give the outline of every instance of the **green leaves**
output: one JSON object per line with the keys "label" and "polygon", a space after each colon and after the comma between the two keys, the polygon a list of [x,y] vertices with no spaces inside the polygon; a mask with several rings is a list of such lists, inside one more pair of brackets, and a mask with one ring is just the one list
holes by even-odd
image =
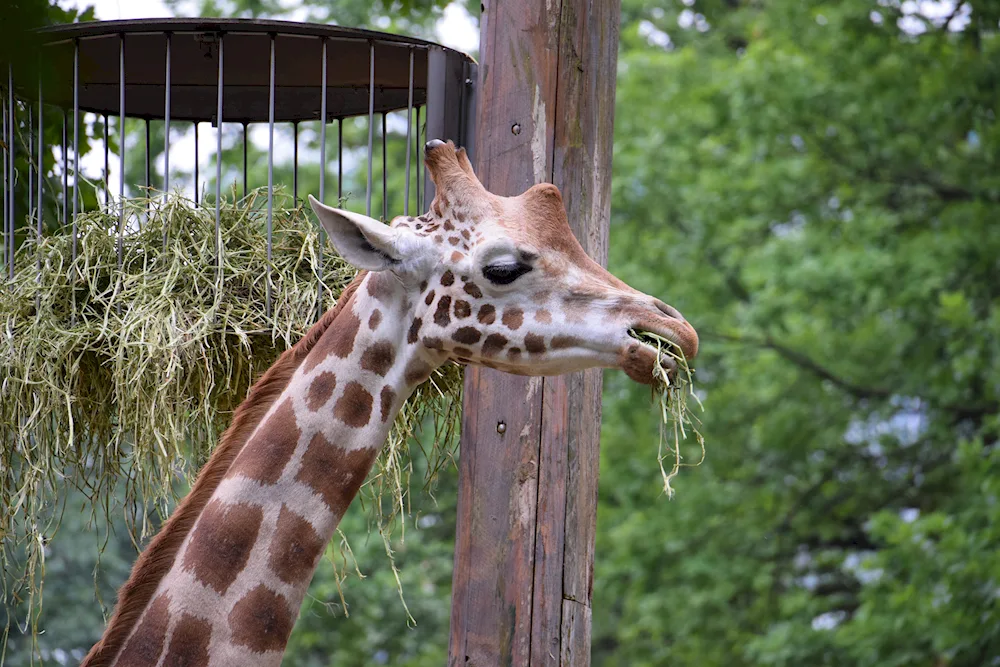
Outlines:
{"label": "green leaves", "polygon": [[[995,103],[983,81],[994,72],[998,39],[974,20],[961,32],[906,33],[896,24],[915,10],[861,2],[744,3],[678,2],[656,8],[625,2],[619,79],[610,269],[627,281],[676,305],[700,331],[703,350],[695,361],[697,389],[704,391],[707,461],[677,478],[678,494],[670,504],[651,496],[641,464],[649,410],[644,393],[608,377],[595,589],[595,664],[747,665],[981,665],[1000,652],[1000,627],[985,602],[997,579],[976,554],[996,551],[992,495],[981,491],[997,441],[1000,242],[994,161],[998,145]],[[669,50],[643,37],[645,20],[670,36]],[[699,14],[712,26],[702,33],[696,26]]]}

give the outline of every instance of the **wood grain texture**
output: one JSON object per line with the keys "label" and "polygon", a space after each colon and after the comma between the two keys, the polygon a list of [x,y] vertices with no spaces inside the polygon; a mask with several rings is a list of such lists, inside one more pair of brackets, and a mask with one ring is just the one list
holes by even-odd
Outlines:
{"label": "wood grain texture", "polygon": [[[516,377],[486,369],[468,369],[466,377],[449,659],[451,666],[588,665],[601,410],[601,374],[598,370],[542,380]],[[619,6],[616,0],[491,0],[485,3],[481,22],[476,171],[488,189],[502,195],[517,195],[542,180],[555,183],[562,191],[571,226],[586,251],[600,263],[606,263]],[[503,436],[496,431],[499,421],[507,426]]]}

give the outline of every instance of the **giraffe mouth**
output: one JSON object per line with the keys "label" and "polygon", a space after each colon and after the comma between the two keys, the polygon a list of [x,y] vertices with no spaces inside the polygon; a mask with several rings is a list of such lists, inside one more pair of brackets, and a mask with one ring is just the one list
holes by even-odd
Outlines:
{"label": "giraffe mouth", "polygon": [[686,365],[687,361],[681,348],[674,340],[663,333],[636,328],[629,328],[627,332],[629,337],[639,344],[629,346],[626,355],[631,363],[625,364],[624,368],[629,376],[644,384],[653,384],[664,375],[671,378],[675,375],[680,364]]}

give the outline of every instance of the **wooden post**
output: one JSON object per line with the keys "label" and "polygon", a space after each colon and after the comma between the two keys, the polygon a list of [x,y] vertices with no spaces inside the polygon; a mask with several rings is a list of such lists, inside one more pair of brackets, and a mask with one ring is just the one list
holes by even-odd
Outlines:
{"label": "wooden post", "polygon": [[[449,655],[451,667],[531,666],[556,665],[577,667],[589,665],[591,608],[601,406],[601,371],[541,380],[470,368],[466,375]],[[499,195],[516,195],[538,182],[551,181],[561,189],[572,228],[586,251],[599,262],[606,263],[609,212],[614,100],[620,7],[618,0],[485,0],[482,15],[476,169],[486,187]]]}

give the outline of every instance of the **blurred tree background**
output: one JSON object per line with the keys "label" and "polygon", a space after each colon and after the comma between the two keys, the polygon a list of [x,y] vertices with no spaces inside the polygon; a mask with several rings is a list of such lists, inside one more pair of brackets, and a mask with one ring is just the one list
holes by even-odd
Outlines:
{"label": "blurred tree background", "polygon": [[[623,0],[616,119],[610,269],[629,283],[678,307],[703,335],[697,378],[709,455],[703,465],[683,471],[674,501],[664,499],[655,462],[656,422],[647,392],[618,373],[606,373],[594,598],[594,665],[976,667],[1000,664],[1000,321],[1000,91],[1000,1]],[[366,539],[366,514],[355,506],[341,524],[364,580],[351,576],[355,563],[321,565],[293,636],[285,665],[442,665],[446,659],[456,476],[451,468],[441,475],[433,498],[415,486],[405,541],[394,546],[405,598],[416,625],[410,626],[379,536]],[[94,586],[108,605],[136,554],[129,540],[67,515],[50,545],[40,648],[47,660],[73,664],[103,627]],[[306,18],[430,35],[446,0],[205,0],[201,13]],[[8,640],[7,664],[29,664],[30,644],[15,627]],[[95,579],[96,542],[109,540]],[[340,579],[350,615],[345,618],[338,590]],[[403,154],[395,136],[390,162]],[[311,175],[299,193],[315,191]]]}

